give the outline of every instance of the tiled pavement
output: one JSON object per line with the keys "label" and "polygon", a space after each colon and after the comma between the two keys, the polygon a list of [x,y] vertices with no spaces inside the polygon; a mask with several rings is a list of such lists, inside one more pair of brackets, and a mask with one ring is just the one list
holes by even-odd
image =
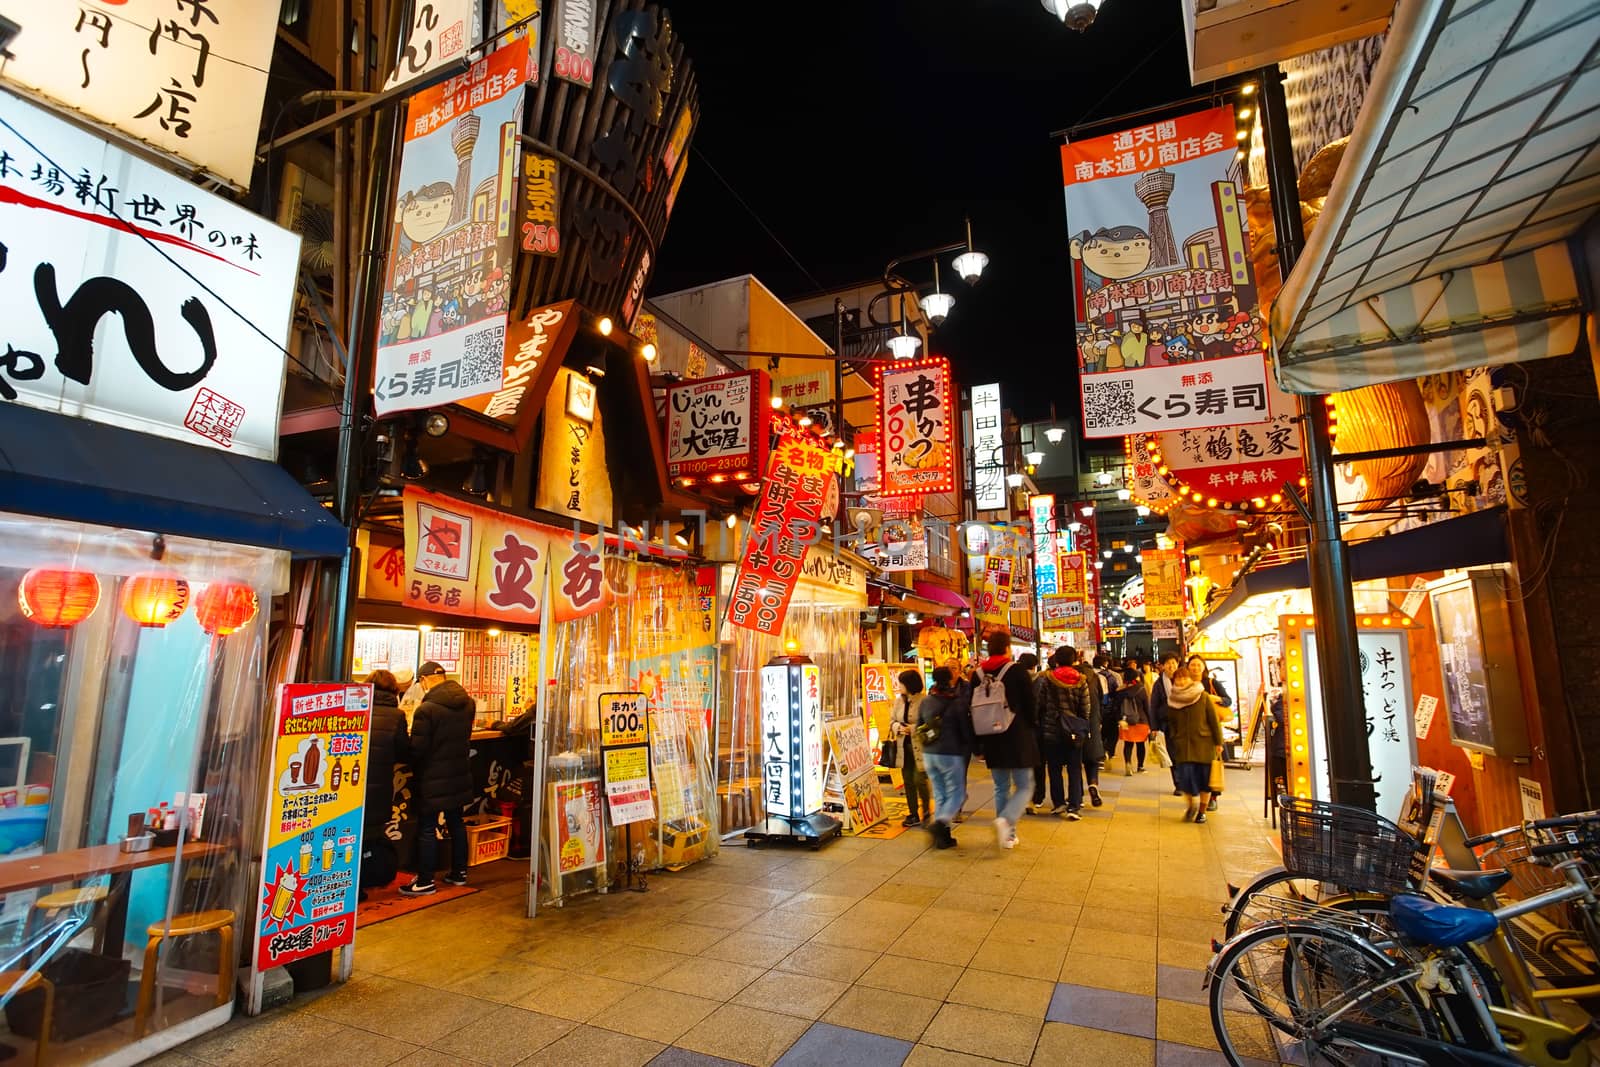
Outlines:
{"label": "tiled pavement", "polygon": [[839,840],[818,851],[728,846],[716,860],[650,880],[650,893],[585,898],[530,922],[519,918],[521,884],[505,885],[382,924],[358,935],[355,980],[256,1020],[238,1020],[162,1059],[171,1065],[280,1063],[291,1049],[314,1049],[318,1061],[357,1064],[558,1064],[562,1067],[699,1067],[729,1063],[805,1067],[1095,1064],[1194,1067],[1219,1063],[1200,986],[1226,885],[1276,862],[1260,812],[1260,776],[1232,772],[1221,811],[1202,827],[1183,822],[1164,770],[1124,778],[1115,759],[1104,774],[1106,806],[1077,823],[1025,817],[1017,850],[997,850],[990,824],[992,790],[977,764],[969,807],[983,805],[958,832],[961,847],[939,853],[916,830],[889,841]]}

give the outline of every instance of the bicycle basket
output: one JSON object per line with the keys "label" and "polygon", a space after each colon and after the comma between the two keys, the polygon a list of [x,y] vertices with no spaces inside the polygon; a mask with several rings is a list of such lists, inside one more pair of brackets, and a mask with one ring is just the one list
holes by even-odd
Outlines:
{"label": "bicycle basket", "polygon": [[1293,874],[1330,882],[1348,889],[1391,895],[1408,891],[1408,870],[1418,845],[1415,839],[1385,818],[1361,809],[1299,797],[1279,796],[1281,840],[1284,865]]}

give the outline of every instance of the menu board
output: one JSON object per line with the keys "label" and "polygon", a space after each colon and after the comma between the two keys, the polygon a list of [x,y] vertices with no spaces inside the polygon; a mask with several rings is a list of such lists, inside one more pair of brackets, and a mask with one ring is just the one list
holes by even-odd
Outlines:
{"label": "menu board", "polygon": [[279,685],[273,744],[273,759],[267,808],[254,957],[259,971],[349,945],[353,941],[366,786],[362,782],[371,718],[372,686],[337,683],[309,683]]}

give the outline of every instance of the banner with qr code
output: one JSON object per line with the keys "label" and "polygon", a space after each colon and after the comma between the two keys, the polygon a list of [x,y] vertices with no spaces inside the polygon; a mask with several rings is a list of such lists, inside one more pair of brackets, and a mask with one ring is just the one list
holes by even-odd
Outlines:
{"label": "banner with qr code", "polygon": [[477,62],[469,71],[413,96],[408,106],[380,326],[374,388],[376,415],[430,408],[494,393],[501,385],[513,268],[519,237],[519,191],[517,180],[523,87],[531,78],[529,40],[520,36]]}
{"label": "banner with qr code", "polygon": [[1265,331],[1251,266],[1248,224],[1241,200],[1243,173],[1237,153],[1233,107],[1220,107],[1061,146],[1077,326],[1075,340],[1084,393],[1085,435],[1090,438],[1259,422],[1270,415],[1265,402],[1259,409],[1205,398],[1204,411],[1194,412],[1197,400],[1171,399],[1166,384],[1142,380],[1159,372],[1187,369],[1192,376],[1202,364],[1251,355],[1257,373],[1238,384],[1266,386]]}
{"label": "banner with qr code", "polygon": [[1112,437],[1157,430],[1180,431],[1263,422],[1269,415],[1267,369],[1263,358],[1256,353],[1185,365],[1087,375],[1082,378],[1084,433],[1087,438]]}

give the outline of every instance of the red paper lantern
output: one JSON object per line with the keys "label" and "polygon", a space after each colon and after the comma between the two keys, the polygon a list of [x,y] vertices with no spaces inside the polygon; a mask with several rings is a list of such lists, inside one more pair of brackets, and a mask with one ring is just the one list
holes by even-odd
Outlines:
{"label": "red paper lantern", "polygon": [[229,635],[250,622],[257,614],[259,602],[255,591],[246,583],[234,581],[211,582],[197,597],[195,606],[198,623],[206,633],[221,636]]}
{"label": "red paper lantern", "polygon": [[189,584],[178,576],[168,573],[148,573],[130,577],[124,584],[121,596],[121,607],[126,616],[143,627],[162,628],[180,618],[188,607],[190,597]]}
{"label": "red paper lantern", "polygon": [[43,568],[31,570],[24,575],[18,591],[18,599],[23,615],[39,625],[48,628],[70,628],[87,618],[97,606],[100,598],[100,585],[95,573]]}

